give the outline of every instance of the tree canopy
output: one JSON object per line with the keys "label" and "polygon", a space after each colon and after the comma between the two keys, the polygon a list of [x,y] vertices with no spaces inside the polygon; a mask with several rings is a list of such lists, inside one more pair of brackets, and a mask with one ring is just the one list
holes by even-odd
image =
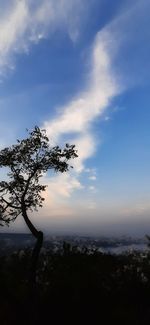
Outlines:
{"label": "tree canopy", "polygon": [[29,210],[31,211],[36,210],[43,205],[44,198],[42,196],[42,192],[46,189],[46,185],[40,184],[40,177],[50,169],[62,173],[68,171],[70,166],[68,163],[69,160],[77,157],[77,153],[75,149],[75,145],[66,144],[64,148],[62,149],[58,146],[51,147],[45,130],[41,130],[37,125],[32,132],[28,132],[28,138],[21,140],[17,140],[17,144],[7,147],[0,151],[0,167],[6,167],[9,169],[5,180],[0,181],[0,221],[1,225],[8,224],[16,219],[18,215],[23,214],[23,210],[27,212]]}

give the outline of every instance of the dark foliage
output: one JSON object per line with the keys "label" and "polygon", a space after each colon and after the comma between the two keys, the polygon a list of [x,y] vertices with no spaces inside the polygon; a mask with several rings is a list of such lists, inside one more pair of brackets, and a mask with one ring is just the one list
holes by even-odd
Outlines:
{"label": "dark foliage", "polygon": [[[28,132],[28,137],[22,140],[17,140],[17,144],[7,147],[0,151],[0,168],[4,167],[8,169],[7,175],[7,179],[3,181],[0,181],[0,225],[8,224],[16,219],[21,213],[24,217],[24,212],[33,211],[38,209],[38,207],[42,207],[44,199],[42,196],[42,192],[46,190],[46,185],[40,184],[40,178],[49,170],[62,173],[68,171],[70,167],[68,161],[77,157],[77,154],[75,149],[75,145],[66,144],[62,150],[59,146],[51,147],[45,130],[41,130],[37,125],[32,132]],[[36,238],[36,230],[31,225],[29,228]]]}
{"label": "dark foliage", "polygon": [[150,254],[135,253],[117,256],[99,253],[96,251],[91,253],[86,249],[79,251],[76,247],[72,247],[68,244],[64,244],[63,251],[56,254],[51,252],[41,255],[37,277],[37,284],[36,291],[31,293],[26,281],[28,272],[28,267],[27,267],[31,252],[28,250],[23,253],[19,252],[9,257],[1,257],[0,262],[0,304],[1,308],[0,319],[0,324],[57,324],[123,324],[146,325],[150,324]]}
{"label": "dark foliage", "polygon": [[75,145],[66,144],[62,150],[59,146],[51,147],[45,130],[41,130],[37,125],[32,132],[29,132],[28,137],[22,140],[17,140],[17,144],[7,147],[0,151],[0,168],[7,168],[7,178],[0,182],[0,226],[7,225],[12,221],[15,221],[17,217],[21,214],[30,231],[37,240],[32,256],[32,260],[30,270],[29,281],[32,286],[36,285],[36,272],[39,254],[43,243],[43,233],[36,228],[28,217],[28,212],[31,212],[43,206],[44,199],[42,196],[42,192],[46,190],[46,185],[40,184],[40,179],[43,175],[43,174],[50,170],[63,173],[68,171],[70,167],[68,161],[77,157],[77,154],[75,149]]}

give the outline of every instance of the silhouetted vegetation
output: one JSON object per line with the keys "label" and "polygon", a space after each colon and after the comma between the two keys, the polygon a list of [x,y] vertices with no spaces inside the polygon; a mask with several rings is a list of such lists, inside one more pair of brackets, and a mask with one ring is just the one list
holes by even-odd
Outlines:
{"label": "silhouetted vegetation", "polygon": [[9,225],[10,221],[15,221],[17,217],[21,214],[27,226],[33,235],[37,239],[32,255],[32,261],[30,271],[30,281],[33,285],[35,281],[37,264],[39,255],[43,242],[43,233],[37,230],[28,217],[28,213],[38,209],[40,207],[42,207],[44,199],[41,194],[46,189],[46,185],[40,184],[40,179],[47,171],[52,169],[53,171],[62,173],[68,171],[69,167],[68,160],[78,157],[75,149],[75,145],[66,144],[65,148],[62,149],[58,146],[50,147],[49,140],[45,131],[36,126],[32,132],[29,132],[28,138],[21,140],[17,140],[17,144],[7,147],[0,151],[0,168],[4,167],[8,169],[7,176],[3,181],[0,181],[0,225],[2,226],[5,224]]}
{"label": "silhouetted vegetation", "polygon": [[0,324],[69,324],[139,324],[144,325],[150,323],[150,254],[137,252],[131,254],[115,255],[105,254],[95,251],[92,252],[85,248],[79,251],[78,247],[72,247],[69,243],[64,243],[62,251],[55,253],[51,251],[44,253],[40,256],[36,290],[31,293],[27,281],[29,271],[28,267],[31,255],[30,249],[13,254],[10,256],[0,258],[0,304],[1,308],[0,319]]}

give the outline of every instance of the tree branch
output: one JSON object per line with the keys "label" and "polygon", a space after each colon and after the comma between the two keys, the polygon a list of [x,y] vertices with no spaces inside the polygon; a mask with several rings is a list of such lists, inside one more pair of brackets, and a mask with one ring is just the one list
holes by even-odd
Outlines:
{"label": "tree branch", "polygon": [[30,182],[33,177],[38,169],[37,167],[35,168],[34,169],[34,170],[29,177],[26,183],[26,186],[24,192],[22,196],[22,200],[20,201],[24,201],[26,193],[27,193]]}
{"label": "tree branch", "polygon": [[12,208],[16,209],[20,209],[22,207],[16,206],[15,206],[10,202],[9,202],[5,199],[2,197],[1,199],[7,204],[7,208],[9,206]]}

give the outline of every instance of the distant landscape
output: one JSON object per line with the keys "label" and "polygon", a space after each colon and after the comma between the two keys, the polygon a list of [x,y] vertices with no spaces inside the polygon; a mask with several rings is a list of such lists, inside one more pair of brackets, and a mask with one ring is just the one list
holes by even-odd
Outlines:
{"label": "distant landscape", "polygon": [[[117,254],[124,252],[131,252],[135,250],[138,251],[144,251],[148,249],[148,242],[146,237],[139,238],[135,238],[124,236],[117,237],[93,236],[64,235],[45,235],[44,240],[42,251],[43,252],[51,251],[55,253],[57,252],[61,252],[64,242],[69,244],[74,247],[76,247],[79,251],[85,247],[91,252],[95,250],[99,252]],[[16,251],[21,250],[28,248],[32,248],[34,246],[35,240],[32,234],[18,233],[0,233],[0,255],[7,254],[11,254]]]}
{"label": "distant landscape", "polygon": [[2,325],[33,324],[47,324],[48,318],[52,324],[100,324],[104,318],[106,324],[114,323],[120,325],[148,325],[150,317],[150,252],[148,248],[146,238],[136,239],[128,237],[111,238],[103,237],[55,236],[45,236],[44,240],[44,244],[41,250],[36,275],[36,286],[31,285],[30,281],[31,259],[33,250],[35,243],[31,234],[17,234],[0,233],[0,287],[1,291],[0,300],[1,311],[0,320]]}

